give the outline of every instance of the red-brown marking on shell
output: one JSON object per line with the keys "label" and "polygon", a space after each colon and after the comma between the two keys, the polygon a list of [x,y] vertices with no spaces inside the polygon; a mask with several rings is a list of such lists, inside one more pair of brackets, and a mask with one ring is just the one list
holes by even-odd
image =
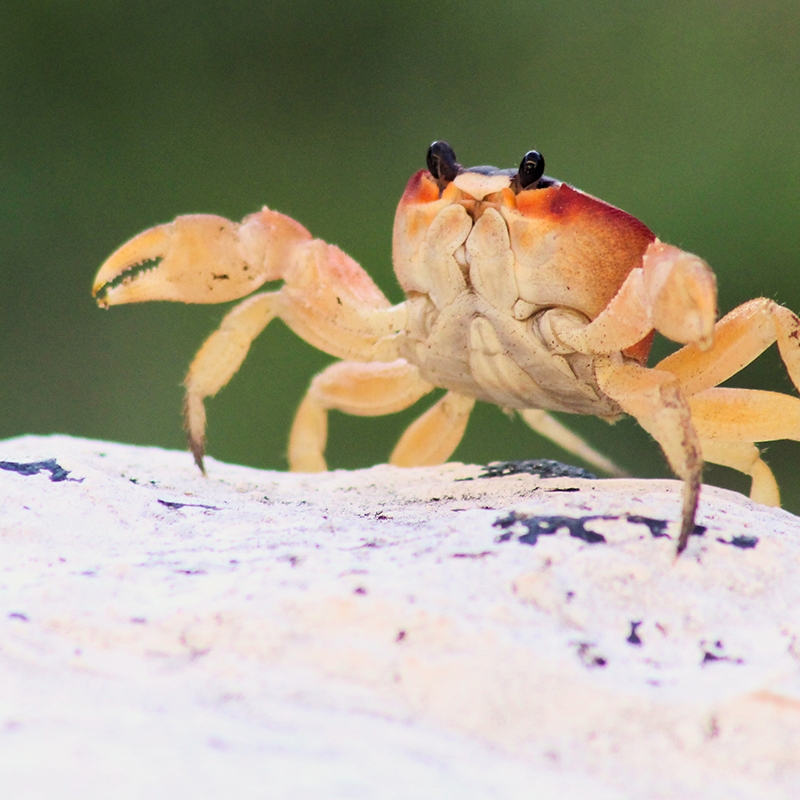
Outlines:
{"label": "red-brown marking on shell", "polygon": [[410,177],[400,202],[401,204],[408,203],[426,203],[438,200],[440,196],[439,188],[435,181],[427,170],[420,170]]}
{"label": "red-brown marking on shell", "polygon": [[524,300],[527,292],[537,295],[535,302],[575,308],[593,319],[606,307],[632,269],[641,266],[644,252],[656,236],[644,224],[630,214],[571,187],[563,184],[541,189],[522,191],[517,196],[517,209],[523,217],[516,224],[510,216],[509,224],[518,264],[518,280]]}

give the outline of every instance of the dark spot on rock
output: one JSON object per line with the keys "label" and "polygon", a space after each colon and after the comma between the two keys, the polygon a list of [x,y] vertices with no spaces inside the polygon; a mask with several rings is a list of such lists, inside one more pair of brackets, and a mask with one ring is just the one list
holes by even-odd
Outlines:
{"label": "dark spot on rock", "polygon": [[758,543],[759,538],[754,536],[735,536],[730,540],[726,540],[718,537],[716,541],[721,543],[734,546],[743,549],[754,549]]}
{"label": "dark spot on rock", "polygon": [[483,551],[479,553],[455,553],[451,556],[454,558],[465,559],[480,559],[488,556],[495,555],[495,551]]}
{"label": "dark spot on rock", "polygon": [[176,574],[192,575],[202,575],[207,574],[205,570],[201,569],[192,570],[190,569],[175,570]]}
{"label": "dark spot on rock", "polygon": [[147,624],[147,622],[146,618],[140,617],[134,617],[130,619],[130,622],[134,624]]}
{"label": "dark spot on rock", "polygon": [[404,640],[405,639],[407,635],[405,630],[400,630],[397,635],[395,640],[396,642],[400,642]]}
{"label": "dark spot on rock", "polygon": [[[660,538],[662,537],[671,538],[666,531],[669,521],[628,514],[624,516],[631,523],[645,525],[650,531],[651,535],[655,538]],[[706,526],[696,524],[691,535],[702,536],[708,530]]]}
{"label": "dark spot on rock", "polygon": [[577,654],[582,663],[589,668],[603,668],[608,664],[607,659],[595,651],[595,647],[592,643],[586,642],[579,642],[577,645]]}
{"label": "dark spot on rock", "polygon": [[[607,541],[603,535],[590,530],[585,527],[586,523],[596,519],[617,519],[619,517],[598,515],[575,518],[557,515],[551,516],[529,516],[513,512],[507,516],[495,521],[494,527],[507,528],[518,523],[527,529],[527,533],[518,537],[518,541],[524,544],[535,545],[540,535],[551,535],[563,528],[567,529],[570,536],[592,544],[599,543]],[[510,540],[513,534],[509,533],[497,537],[496,541],[501,542]]]}
{"label": "dark spot on rock", "polygon": [[735,664],[743,664],[743,659],[734,657],[724,654],[723,649],[723,643],[721,640],[717,640],[712,647],[718,652],[713,652],[710,650],[704,650],[701,665],[704,666],[707,664],[717,662],[724,661]]}
{"label": "dark spot on rock", "polygon": [[635,515],[628,515],[627,517],[628,521],[638,524],[642,524],[648,527],[652,536],[655,538],[665,537],[669,538],[669,536],[666,532],[667,525],[667,521]]}
{"label": "dark spot on rock", "polygon": [[171,510],[177,510],[186,507],[195,507],[210,510],[221,510],[220,508],[209,505],[197,503],[186,503],[162,500],[163,499],[158,499],[158,503]]}
{"label": "dark spot on rock", "polygon": [[530,474],[545,478],[551,478],[564,477],[595,480],[597,476],[582,468],[564,464],[555,460],[545,459],[494,462],[482,467],[483,473],[478,478],[488,478],[501,477],[518,474]]}
{"label": "dark spot on rock", "polygon": [[9,619],[16,619],[24,622],[28,622],[29,618],[25,614],[18,612],[12,612],[7,615]]}
{"label": "dark spot on rock", "polygon": [[637,632],[637,630],[643,622],[641,621],[631,621],[631,631],[629,635],[626,640],[629,643],[633,645],[641,646],[643,643]]}
{"label": "dark spot on rock", "polygon": [[59,482],[68,480],[82,483],[83,479],[76,479],[68,478],[70,471],[63,469],[53,458],[41,461],[24,463],[9,461],[0,461],[0,469],[17,472],[22,475],[29,476],[38,474],[41,471],[50,471],[50,482]]}
{"label": "dark spot on rock", "polygon": [[362,587],[357,587],[354,591],[355,594],[361,595],[365,595],[368,593],[367,592],[366,588]]}
{"label": "dark spot on rock", "polygon": [[216,274],[212,273],[212,279],[215,280],[229,280],[229,275],[227,274]]}

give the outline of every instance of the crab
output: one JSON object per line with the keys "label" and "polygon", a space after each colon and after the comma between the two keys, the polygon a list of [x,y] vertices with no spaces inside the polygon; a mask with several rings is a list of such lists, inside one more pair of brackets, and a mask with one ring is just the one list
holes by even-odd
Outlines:
{"label": "crab", "polygon": [[[544,174],[544,158],[534,149],[525,154],[518,169],[461,166],[450,144],[437,140],[427,151],[427,167],[412,175],[397,207],[393,236],[393,268],[407,300],[392,306],[365,271],[339,248],[315,238],[296,220],[265,207],[239,223],[208,214],[187,215],[144,231],[116,250],[99,269],[92,292],[100,306],[155,300],[216,304],[246,297],[266,282],[283,280],[280,289],[253,294],[232,308],[195,356],[185,380],[184,419],[190,448],[203,474],[206,424],[204,400],[225,386],[243,363],[252,342],[276,316],[308,343],[339,359],[314,377],[293,421],[287,455],[292,471],[323,471],[329,410],[369,417],[406,409],[438,386],[446,393],[405,431],[391,454],[390,464],[407,467],[445,463],[460,442],[476,399],[517,411],[529,426],[574,455],[614,476],[616,466],[557,420],[550,412],[594,415],[611,422],[628,413],[656,440],[683,486],[678,553],[685,549],[695,521],[704,461],[728,466],[752,477],[751,498],[767,505],[780,505],[778,484],[754,443],[778,439],[800,440],[800,399],[780,393],[719,387],[776,341],[792,382],[800,390],[800,319],[788,309],[764,297],[746,302],[717,321],[716,277],[705,260],[659,240],[642,222],[625,212]],[[683,346],[650,368],[646,364],[655,331]]]}

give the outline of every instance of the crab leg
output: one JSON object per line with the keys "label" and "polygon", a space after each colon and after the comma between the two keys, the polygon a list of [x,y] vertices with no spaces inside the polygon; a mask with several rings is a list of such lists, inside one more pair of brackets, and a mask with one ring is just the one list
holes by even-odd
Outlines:
{"label": "crab leg", "polygon": [[445,462],[453,453],[463,437],[470,415],[475,403],[475,399],[449,391],[439,401],[407,428],[392,453],[389,462],[396,466],[408,467],[417,466],[434,466]]}
{"label": "crab leg", "polygon": [[768,505],[779,505],[780,494],[774,477],[753,443],[781,439],[798,439],[800,432],[800,400],[778,393],[713,388],[739,371],[777,341],[782,359],[795,386],[800,389],[800,320],[788,309],[766,298],[756,298],[738,307],[714,325],[713,345],[705,351],[690,343],[658,363],[656,369],[669,371],[679,379],[684,394],[688,395],[694,423],[701,438],[703,453],[706,460],[736,469],[752,477],[751,498]]}
{"label": "crab leg", "polygon": [[615,477],[623,477],[627,474],[610,460],[594,449],[579,436],[570,430],[545,411],[540,409],[526,409],[519,411],[520,415],[529,427],[537,433],[549,439],[568,452],[576,456],[591,465]]}
{"label": "crab leg", "polygon": [[277,293],[264,293],[256,295],[237,305],[225,316],[219,328],[204,343],[194,358],[184,381],[186,391],[183,406],[185,431],[196,465],[205,473],[203,458],[205,443],[206,414],[203,401],[206,397],[213,396],[228,383],[244,361],[252,342],[276,315]]}
{"label": "crab leg", "polygon": [[682,517],[677,553],[681,553],[685,548],[693,528],[699,493],[703,466],[701,443],[692,423],[691,410],[675,376],[668,372],[645,368],[629,361],[621,363],[610,358],[599,358],[597,364],[597,383],[607,395],[616,401],[625,412],[635,417],[639,423],[660,445],[674,471],[684,482]]}
{"label": "crab leg", "polygon": [[232,309],[199,351],[186,377],[185,425],[196,463],[203,470],[205,415],[203,400],[223,387],[240,367],[253,340],[276,315],[310,344],[334,356],[356,361],[393,361],[398,358],[397,335],[405,327],[405,306],[392,306],[360,266],[336,247],[314,239],[301,225],[290,218],[266,208],[237,224],[211,214],[186,216],[144,232],[120,248],[101,266],[93,291],[102,306],[150,300],[175,300],[190,303],[223,302],[243,297],[266,282],[282,279],[285,284],[277,291],[254,296]]}
{"label": "crab leg", "polygon": [[690,344],[670,355],[656,365],[656,369],[669,371],[678,376],[685,394],[692,395],[723,382],[751,362],[772,344],[777,341],[781,357],[794,384],[800,391],[800,319],[788,309],[766,298],[757,298],[740,305],[715,324],[713,335],[713,345],[705,350]]}
{"label": "crab leg", "polygon": [[703,457],[706,462],[718,464],[734,469],[750,476],[752,480],[750,498],[756,502],[775,507],[780,506],[780,491],[773,474],[765,462],[761,459],[759,450],[754,443],[746,441],[732,441],[701,439]]}
{"label": "crab leg", "polygon": [[324,453],[327,436],[328,411],[332,409],[359,416],[378,416],[398,412],[410,406],[435,388],[420,377],[417,368],[402,359],[389,363],[336,362],[314,377],[307,393],[297,411],[289,438],[289,465],[293,471],[317,472],[327,470]]}
{"label": "crab leg", "polygon": [[779,505],[780,496],[775,480],[766,464],[762,461],[754,443],[782,439],[800,441],[800,399],[779,393],[756,390],[725,388],[711,388],[689,398],[693,422],[703,442],[703,451],[707,460],[734,468],[752,476],[751,498],[768,505]]}

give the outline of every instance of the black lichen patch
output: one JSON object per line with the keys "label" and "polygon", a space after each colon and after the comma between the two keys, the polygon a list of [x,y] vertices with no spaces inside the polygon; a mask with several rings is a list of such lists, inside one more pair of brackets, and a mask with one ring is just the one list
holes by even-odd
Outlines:
{"label": "black lichen patch", "polygon": [[721,543],[734,546],[743,549],[751,549],[755,548],[759,541],[759,538],[754,536],[735,536],[730,540],[726,540],[721,538],[717,538],[717,541]]}
{"label": "black lichen patch", "polygon": [[631,621],[631,630],[630,634],[627,638],[626,641],[632,645],[641,646],[643,643],[636,630],[642,625],[642,621]]}
{"label": "black lichen patch", "polygon": [[488,478],[501,477],[518,474],[530,474],[545,478],[555,478],[564,477],[595,480],[597,476],[582,468],[566,464],[553,460],[545,459],[493,462],[481,468],[483,472],[478,478]]}
{"label": "black lichen patch", "polygon": [[[535,545],[541,535],[552,535],[562,528],[566,529],[571,537],[577,538],[590,544],[603,543],[607,540],[603,535],[586,528],[586,523],[598,519],[618,519],[618,517],[599,515],[580,517],[576,518],[558,515],[550,516],[529,516],[512,512],[508,515],[494,522],[494,527],[509,528],[518,523],[527,528],[527,533],[519,536],[518,541],[524,544]],[[509,541],[513,535],[510,531],[497,537],[497,542]]]}
{"label": "black lichen patch", "polygon": [[[668,524],[668,520],[655,519],[637,515],[631,515],[629,514],[624,517],[630,522],[645,525],[649,530],[653,538],[663,538],[661,537],[671,538],[666,531]],[[708,527],[702,525],[696,524],[691,535],[698,536],[703,536]]]}
{"label": "black lichen patch", "polygon": [[[594,520],[624,520],[632,523],[645,525],[654,538],[671,538],[667,531],[669,521],[628,514],[622,516],[610,515],[594,515],[579,517],[570,517],[558,515],[548,516],[529,516],[514,512],[495,521],[493,526],[506,529],[518,523],[527,528],[527,533],[517,537],[519,541],[525,544],[535,545],[540,535],[551,535],[563,528],[567,529],[571,536],[591,544],[606,542],[605,536],[587,528],[586,524]],[[498,536],[495,541],[499,543],[509,541],[515,535],[509,531]],[[708,528],[701,525],[695,525],[692,535],[702,537]],[[755,546],[755,544],[740,543],[735,546],[744,547]],[[724,543],[734,544],[734,541]]]}
{"label": "black lichen patch", "polygon": [[701,647],[703,651],[703,657],[701,662],[701,666],[716,662],[727,662],[735,664],[743,664],[743,659],[727,655],[724,651],[724,646],[722,640],[718,640],[710,645],[705,641],[701,641]]}
{"label": "black lichen patch", "polygon": [[669,535],[666,531],[668,523],[666,520],[661,520],[635,515],[628,515],[627,519],[631,522],[645,525],[649,529],[651,534],[654,538],[669,537]]}
{"label": "black lichen patch", "polygon": [[221,510],[220,508],[209,505],[197,503],[183,503],[158,499],[158,503],[166,507],[171,510],[178,510],[185,507],[193,507],[211,510]]}
{"label": "black lichen patch", "polygon": [[78,479],[68,478],[70,471],[63,468],[57,463],[55,459],[49,459],[41,461],[24,463],[8,461],[0,461],[0,469],[17,472],[22,475],[28,476],[35,475],[42,471],[50,471],[50,482],[59,482],[67,480],[80,482],[84,479]]}
{"label": "black lichen patch", "polygon": [[724,661],[731,663],[738,664],[743,664],[743,659],[739,658],[735,658],[725,655],[717,655],[709,651],[705,651],[702,661],[702,665],[705,665],[709,663]]}

